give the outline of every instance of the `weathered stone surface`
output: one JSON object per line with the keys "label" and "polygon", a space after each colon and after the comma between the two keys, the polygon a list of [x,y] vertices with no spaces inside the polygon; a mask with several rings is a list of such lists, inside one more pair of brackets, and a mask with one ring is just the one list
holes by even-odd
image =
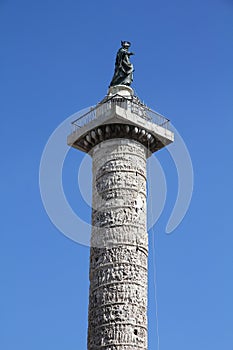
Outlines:
{"label": "weathered stone surface", "polygon": [[111,350],[124,350],[147,349],[147,262],[148,246],[146,224],[146,151],[143,145],[134,140],[122,139],[118,138],[102,142],[93,148],[92,152],[93,162],[93,190],[92,235],[90,261],[90,286],[89,307],[88,350],[106,349]]}

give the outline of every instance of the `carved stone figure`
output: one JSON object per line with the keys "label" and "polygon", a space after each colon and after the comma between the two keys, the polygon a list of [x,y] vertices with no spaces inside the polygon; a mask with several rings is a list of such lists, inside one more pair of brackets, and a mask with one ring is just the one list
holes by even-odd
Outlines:
{"label": "carved stone figure", "polygon": [[110,88],[111,86],[120,85],[125,85],[130,86],[133,80],[133,73],[134,69],[132,64],[129,59],[130,56],[135,54],[133,52],[129,52],[128,50],[131,45],[131,43],[127,41],[121,41],[121,43],[122,47],[118,50],[115,63],[115,68],[114,75],[110,84]]}

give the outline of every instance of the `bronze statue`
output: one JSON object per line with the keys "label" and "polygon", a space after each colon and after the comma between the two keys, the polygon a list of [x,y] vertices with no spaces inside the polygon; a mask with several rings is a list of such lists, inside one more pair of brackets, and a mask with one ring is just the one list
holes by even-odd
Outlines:
{"label": "bronze statue", "polygon": [[131,43],[127,41],[121,41],[121,43],[122,47],[118,50],[115,63],[115,68],[114,75],[110,84],[110,88],[111,86],[120,85],[125,85],[130,86],[133,80],[133,73],[134,69],[132,64],[129,59],[130,56],[135,54],[133,52],[129,52],[128,50],[131,45]]}

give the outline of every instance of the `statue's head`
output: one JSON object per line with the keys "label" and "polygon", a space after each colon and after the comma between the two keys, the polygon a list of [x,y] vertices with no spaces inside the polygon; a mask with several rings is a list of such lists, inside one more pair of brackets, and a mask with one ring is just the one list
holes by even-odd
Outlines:
{"label": "statue's head", "polygon": [[128,41],[121,41],[121,43],[122,47],[129,48],[131,45],[132,44]]}

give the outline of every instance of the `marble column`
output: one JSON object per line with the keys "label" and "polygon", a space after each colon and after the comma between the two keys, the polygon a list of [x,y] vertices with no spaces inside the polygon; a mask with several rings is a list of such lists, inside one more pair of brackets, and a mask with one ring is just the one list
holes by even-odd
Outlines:
{"label": "marble column", "polygon": [[146,166],[147,150],[142,144],[132,139],[118,138],[112,138],[95,145],[91,151],[93,163],[93,171],[92,231],[90,261],[90,282],[88,328],[88,350],[104,349],[109,350],[128,350],[147,349],[147,271],[148,241],[146,223]]}

